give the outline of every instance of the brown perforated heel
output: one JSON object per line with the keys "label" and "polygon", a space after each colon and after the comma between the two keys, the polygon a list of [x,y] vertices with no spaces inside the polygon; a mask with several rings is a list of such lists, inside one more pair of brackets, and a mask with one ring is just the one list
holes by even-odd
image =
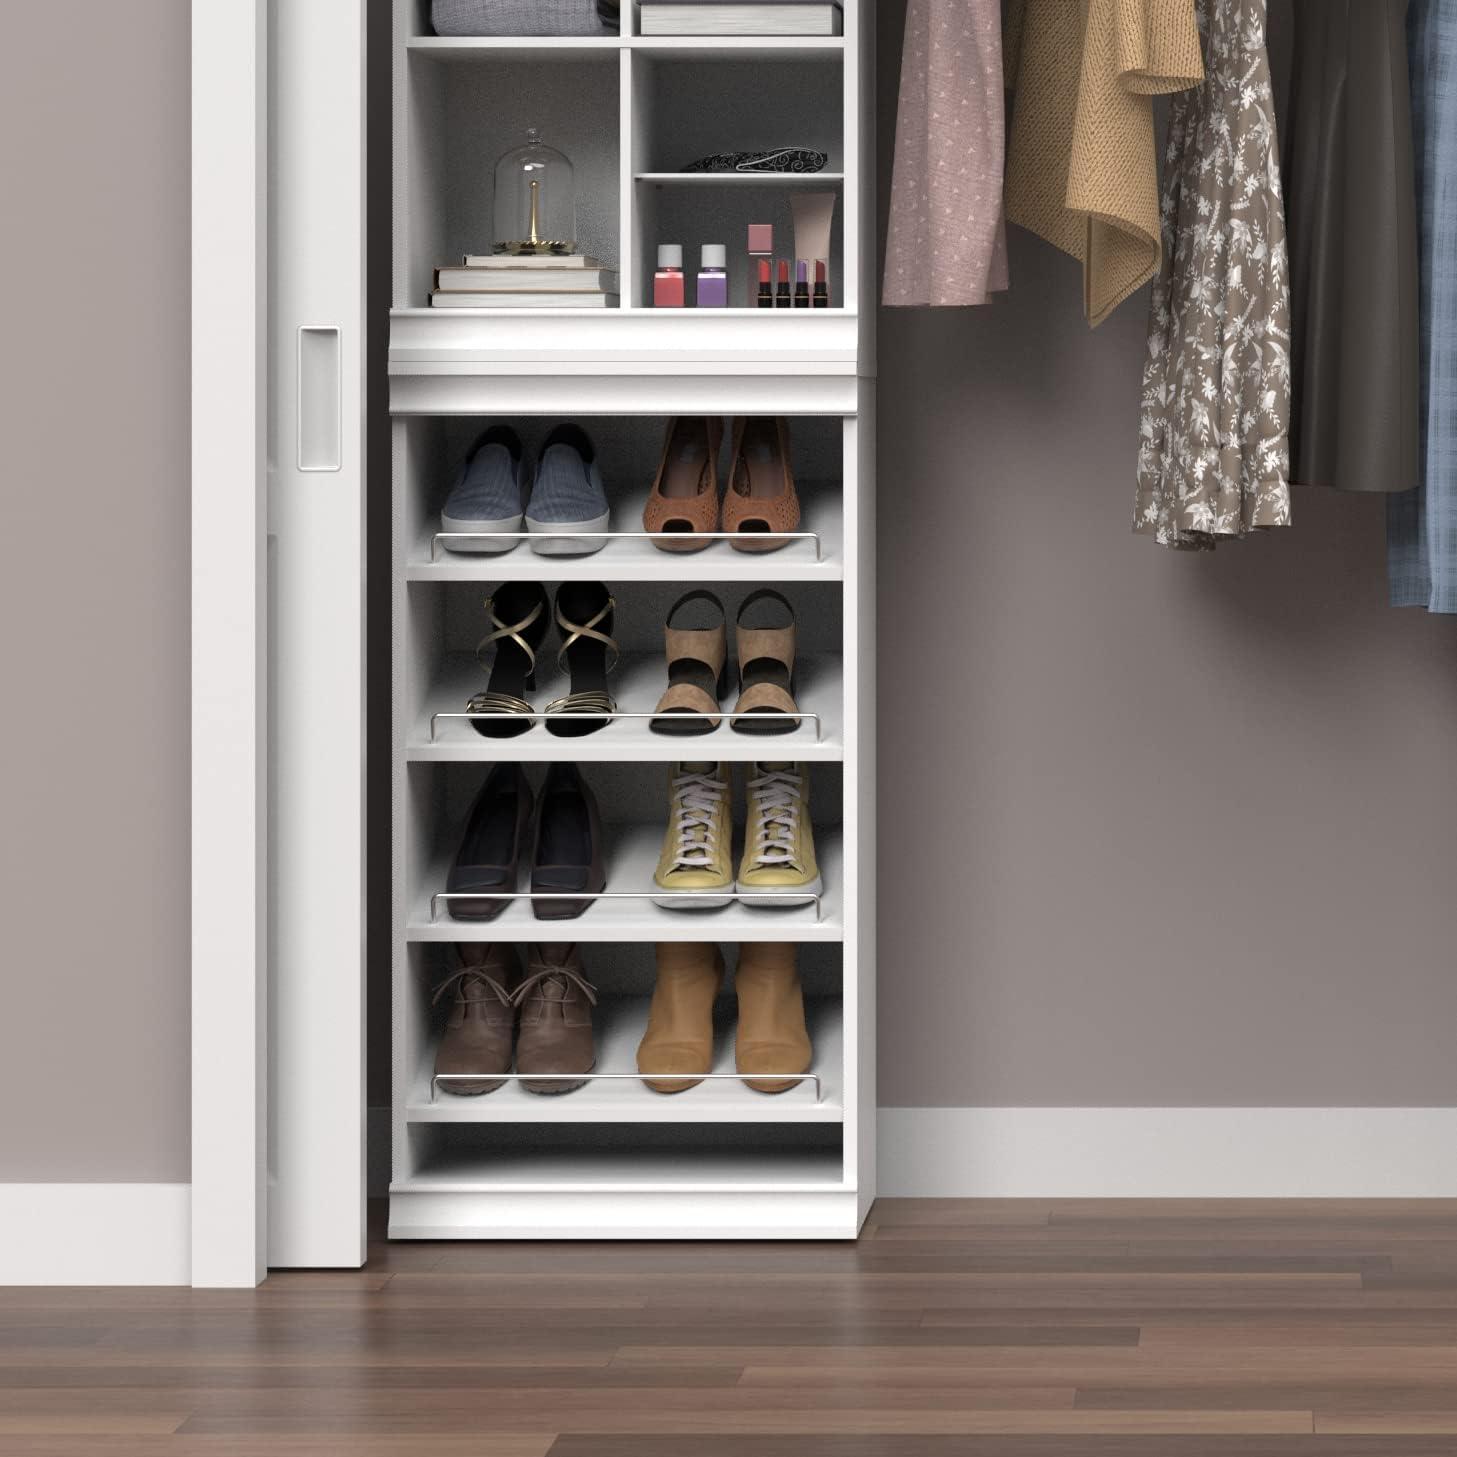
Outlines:
{"label": "brown perforated heel", "polygon": [[747,417],[734,421],[730,472],[722,510],[724,531],[734,533],[731,544],[736,550],[765,552],[779,549],[789,544],[776,534],[797,531],[802,515],[792,471],[787,422],[783,417]]}
{"label": "brown perforated heel", "polygon": [[718,531],[720,518],[717,463],[723,424],[718,418],[682,417],[669,420],[657,476],[643,513],[644,528],[654,535],[653,545],[662,550],[685,552],[702,550],[711,543],[697,533]]}

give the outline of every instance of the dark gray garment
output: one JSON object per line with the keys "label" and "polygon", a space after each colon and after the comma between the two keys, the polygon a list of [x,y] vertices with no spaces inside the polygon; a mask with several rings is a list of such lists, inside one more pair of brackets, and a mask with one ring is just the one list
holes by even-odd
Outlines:
{"label": "dark gray garment", "polygon": [[617,31],[605,24],[599,14],[597,0],[431,0],[431,23],[438,36],[499,35],[504,36],[611,35]]}
{"label": "dark gray garment", "polygon": [[1274,83],[1290,267],[1292,400],[1290,481],[1367,492],[1405,492],[1419,480],[1419,274],[1406,31],[1407,0],[1271,0],[1267,37]]}

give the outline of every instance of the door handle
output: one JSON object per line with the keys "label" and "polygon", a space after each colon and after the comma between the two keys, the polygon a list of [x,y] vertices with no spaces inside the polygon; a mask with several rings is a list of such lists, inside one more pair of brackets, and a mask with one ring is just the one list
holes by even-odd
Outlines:
{"label": "door handle", "polygon": [[342,414],[341,343],[339,326],[299,326],[297,342],[297,469],[302,472],[338,472],[341,468]]}

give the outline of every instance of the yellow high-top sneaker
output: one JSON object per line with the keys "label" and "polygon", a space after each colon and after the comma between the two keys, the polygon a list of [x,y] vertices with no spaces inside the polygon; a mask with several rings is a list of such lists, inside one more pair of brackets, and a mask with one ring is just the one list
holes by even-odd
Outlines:
{"label": "yellow high-top sneaker", "polygon": [[728,779],[721,764],[688,762],[673,765],[668,823],[654,879],[657,888],[674,894],[654,898],[657,905],[670,909],[704,909],[727,905],[733,888],[731,799]]}
{"label": "yellow high-top sneaker", "polygon": [[801,906],[810,903],[822,890],[822,881],[817,864],[809,811],[809,784],[806,764],[763,762],[750,766],[745,842],[736,885],[744,904],[785,907]]}

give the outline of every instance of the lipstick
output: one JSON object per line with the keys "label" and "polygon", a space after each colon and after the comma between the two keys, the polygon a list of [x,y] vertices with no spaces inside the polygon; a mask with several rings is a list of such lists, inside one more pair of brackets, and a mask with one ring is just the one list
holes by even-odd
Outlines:
{"label": "lipstick", "polygon": [[792,304],[789,263],[787,260],[778,260],[778,280],[774,303],[776,308],[790,308]]}
{"label": "lipstick", "polygon": [[747,304],[752,307],[756,302],[755,281],[760,275],[762,265],[766,264],[772,270],[774,248],[773,239],[773,228],[771,224],[750,223],[747,232],[748,266],[746,284],[748,291]]}
{"label": "lipstick", "polygon": [[812,307],[817,308],[829,308],[829,302],[827,275],[827,261],[823,259],[815,259],[815,278],[813,290]]}
{"label": "lipstick", "polygon": [[810,289],[808,271],[808,262],[801,258],[796,265],[796,278],[793,301],[793,308],[809,308],[811,304]]}
{"label": "lipstick", "polygon": [[773,308],[774,302],[770,261],[764,257],[758,260],[758,279],[756,303],[758,308]]}

